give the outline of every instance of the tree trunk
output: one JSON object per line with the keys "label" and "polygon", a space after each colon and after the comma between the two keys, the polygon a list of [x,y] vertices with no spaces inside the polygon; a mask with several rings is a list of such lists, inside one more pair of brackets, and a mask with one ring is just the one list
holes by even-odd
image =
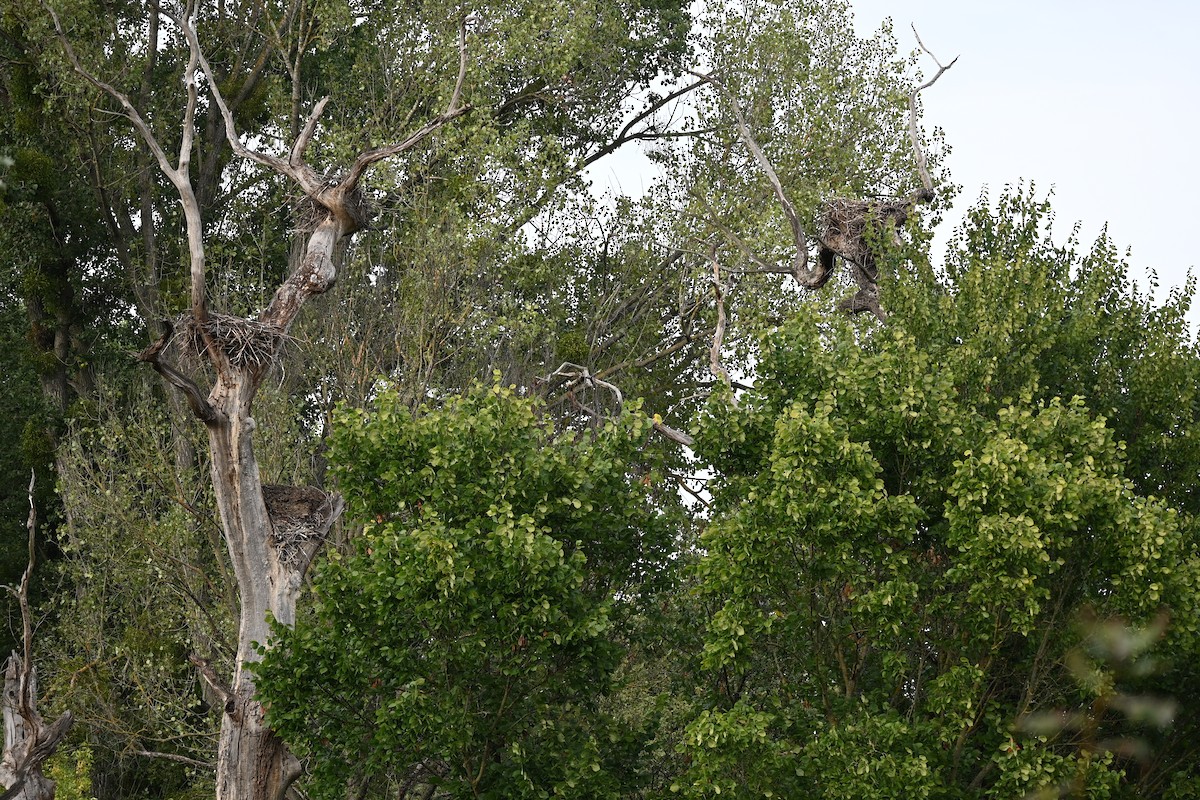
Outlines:
{"label": "tree trunk", "polygon": [[43,763],[55,750],[66,734],[73,720],[69,711],[47,728],[36,711],[37,697],[36,669],[25,669],[25,663],[21,655],[14,651],[5,667],[3,699],[4,746],[3,757],[0,761],[0,784],[9,789],[0,795],[0,800],[54,800],[56,783],[43,775],[41,768]]}
{"label": "tree trunk", "polygon": [[[285,625],[294,625],[297,601],[305,572],[341,508],[341,501],[311,487],[263,487],[253,444],[256,424],[251,414],[253,399],[269,362],[233,365],[227,353],[218,353],[213,359],[219,375],[208,400],[212,418],[207,420],[215,498],[240,595],[239,635],[233,679],[227,691],[218,752],[217,800],[280,800],[301,771],[300,764],[264,722],[264,710],[255,697],[254,677],[247,667],[259,659],[258,646],[268,644],[271,634],[270,619]],[[258,322],[271,332],[286,333],[306,297],[325,291],[335,280],[334,253],[342,236],[342,226],[329,219],[312,232],[303,261],[281,288]]]}

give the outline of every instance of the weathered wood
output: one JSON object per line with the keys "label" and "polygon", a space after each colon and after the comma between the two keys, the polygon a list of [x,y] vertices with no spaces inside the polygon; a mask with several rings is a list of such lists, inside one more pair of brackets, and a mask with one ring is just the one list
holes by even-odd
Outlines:
{"label": "weathered wood", "polygon": [[0,783],[7,789],[0,796],[0,800],[54,800],[55,783],[42,774],[42,763],[53,754],[73,723],[73,715],[68,711],[47,727],[38,711],[37,673],[32,663],[33,635],[32,617],[28,600],[29,583],[36,563],[35,543],[37,520],[34,492],[36,475],[32,475],[28,490],[30,510],[27,523],[28,537],[28,561],[20,582],[12,592],[17,599],[22,619],[22,652],[13,651],[5,666],[3,696],[0,700],[2,709],[4,732],[3,754],[0,758]]}

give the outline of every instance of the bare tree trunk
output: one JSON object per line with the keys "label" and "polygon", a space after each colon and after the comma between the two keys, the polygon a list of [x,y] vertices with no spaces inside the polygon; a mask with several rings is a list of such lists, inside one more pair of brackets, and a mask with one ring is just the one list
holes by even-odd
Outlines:
{"label": "bare tree trunk", "polygon": [[32,663],[33,631],[32,618],[28,600],[29,583],[36,562],[35,537],[37,520],[34,493],[36,477],[32,475],[28,491],[30,510],[27,524],[28,534],[28,562],[19,585],[13,592],[20,608],[23,626],[22,653],[13,651],[5,667],[2,706],[4,730],[4,746],[0,766],[0,783],[8,789],[0,795],[0,800],[54,800],[55,783],[43,775],[41,768],[45,760],[53,754],[73,723],[72,713],[66,712],[50,725],[45,725],[37,709],[38,696],[36,671]]}
{"label": "bare tree trunk", "polygon": [[254,421],[249,412],[258,381],[253,374],[225,374],[211,398],[220,418],[208,426],[214,490],[241,599],[238,644],[232,683],[226,691],[217,763],[217,797],[221,800],[279,800],[301,772],[300,764],[264,722],[264,710],[255,696],[254,676],[247,667],[260,658],[255,646],[270,641],[269,618],[287,626],[293,624],[303,575],[341,508],[340,501],[312,488],[262,486],[253,446]]}

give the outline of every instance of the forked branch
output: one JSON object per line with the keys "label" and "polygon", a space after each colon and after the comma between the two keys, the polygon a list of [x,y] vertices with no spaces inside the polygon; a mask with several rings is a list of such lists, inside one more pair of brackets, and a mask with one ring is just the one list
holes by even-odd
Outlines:
{"label": "forked branch", "polygon": [[[568,380],[567,393],[572,392],[574,388],[581,386],[605,389],[613,394],[619,407],[623,404],[623,394],[617,386],[594,375],[585,367],[566,361],[552,373],[539,379],[541,383],[550,384],[556,383],[558,378]],[[652,427],[666,438],[689,447],[695,442],[692,437],[665,424],[660,415],[656,414],[652,417]],[[594,417],[601,416],[598,412],[583,408]]]}
{"label": "forked branch", "polygon": [[921,144],[917,123],[916,101],[920,92],[930,87],[949,69],[958,61],[957,55],[949,64],[943,65],[933,53],[926,47],[914,25],[912,29],[919,45],[922,50],[933,59],[938,68],[934,76],[924,83],[914,88],[909,95],[909,132],[917,167],[924,191],[918,199],[928,202],[934,198],[934,188],[932,179],[928,169],[927,157]]}
{"label": "forked branch", "polygon": [[340,189],[347,192],[354,190],[366,169],[380,161],[407,151],[448,123],[468,112],[471,107],[462,103],[462,93],[468,65],[468,57],[466,33],[466,19],[459,27],[459,68],[451,98],[446,111],[428,122],[418,130],[401,142],[367,151],[360,154],[341,183]]}
{"label": "forked branch", "polygon": [[163,11],[183,30],[193,56],[198,62],[208,80],[210,92],[222,116],[229,144],[236,154],[294,180],[308,196],[319,202],[330,200],[336,202],[355,191],[362,176],[371,165],[388,158],[408,151],[449,122],[468,112],[471,106],[461,103],[468,62],[465,18],[459,28],[459,68],[451,98],[446,111],[428,122],[401,142],[377,148],[360,153],[347,173],[334,187],[327,186],[319,173],[303,161],[303,155],[314,134],[321,115],[329,102],[329,97],[321,98],[310,113],[286,160],[248,147],[237,130],[232,112],[221,92],[212,67],[203,54],[195,28],[185,16]]}

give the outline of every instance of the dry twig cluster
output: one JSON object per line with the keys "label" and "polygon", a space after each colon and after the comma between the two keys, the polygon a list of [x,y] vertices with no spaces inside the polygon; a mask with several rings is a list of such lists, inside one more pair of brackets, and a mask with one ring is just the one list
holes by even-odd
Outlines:
{"label": "dry twig cluster", "polygon": [[263,485],[263,497],[272,525],[272,540],[282,563],[291,566],[307,560],[312,549],[329,529],[328,521],[335,509],[330,497],[316,487],[302,487],[271,485]]}
{"label": "dry twig cluster", "polygon": [[204,321],[199,321],[191,314],[185,314],[178,323],[195,354],[201,356],[207,352],[208,340],[221,349],[232,365],[241,368],[253,368],[269,365],[278,352],[291,338],[275,325],[254,320],[210,312]]}

